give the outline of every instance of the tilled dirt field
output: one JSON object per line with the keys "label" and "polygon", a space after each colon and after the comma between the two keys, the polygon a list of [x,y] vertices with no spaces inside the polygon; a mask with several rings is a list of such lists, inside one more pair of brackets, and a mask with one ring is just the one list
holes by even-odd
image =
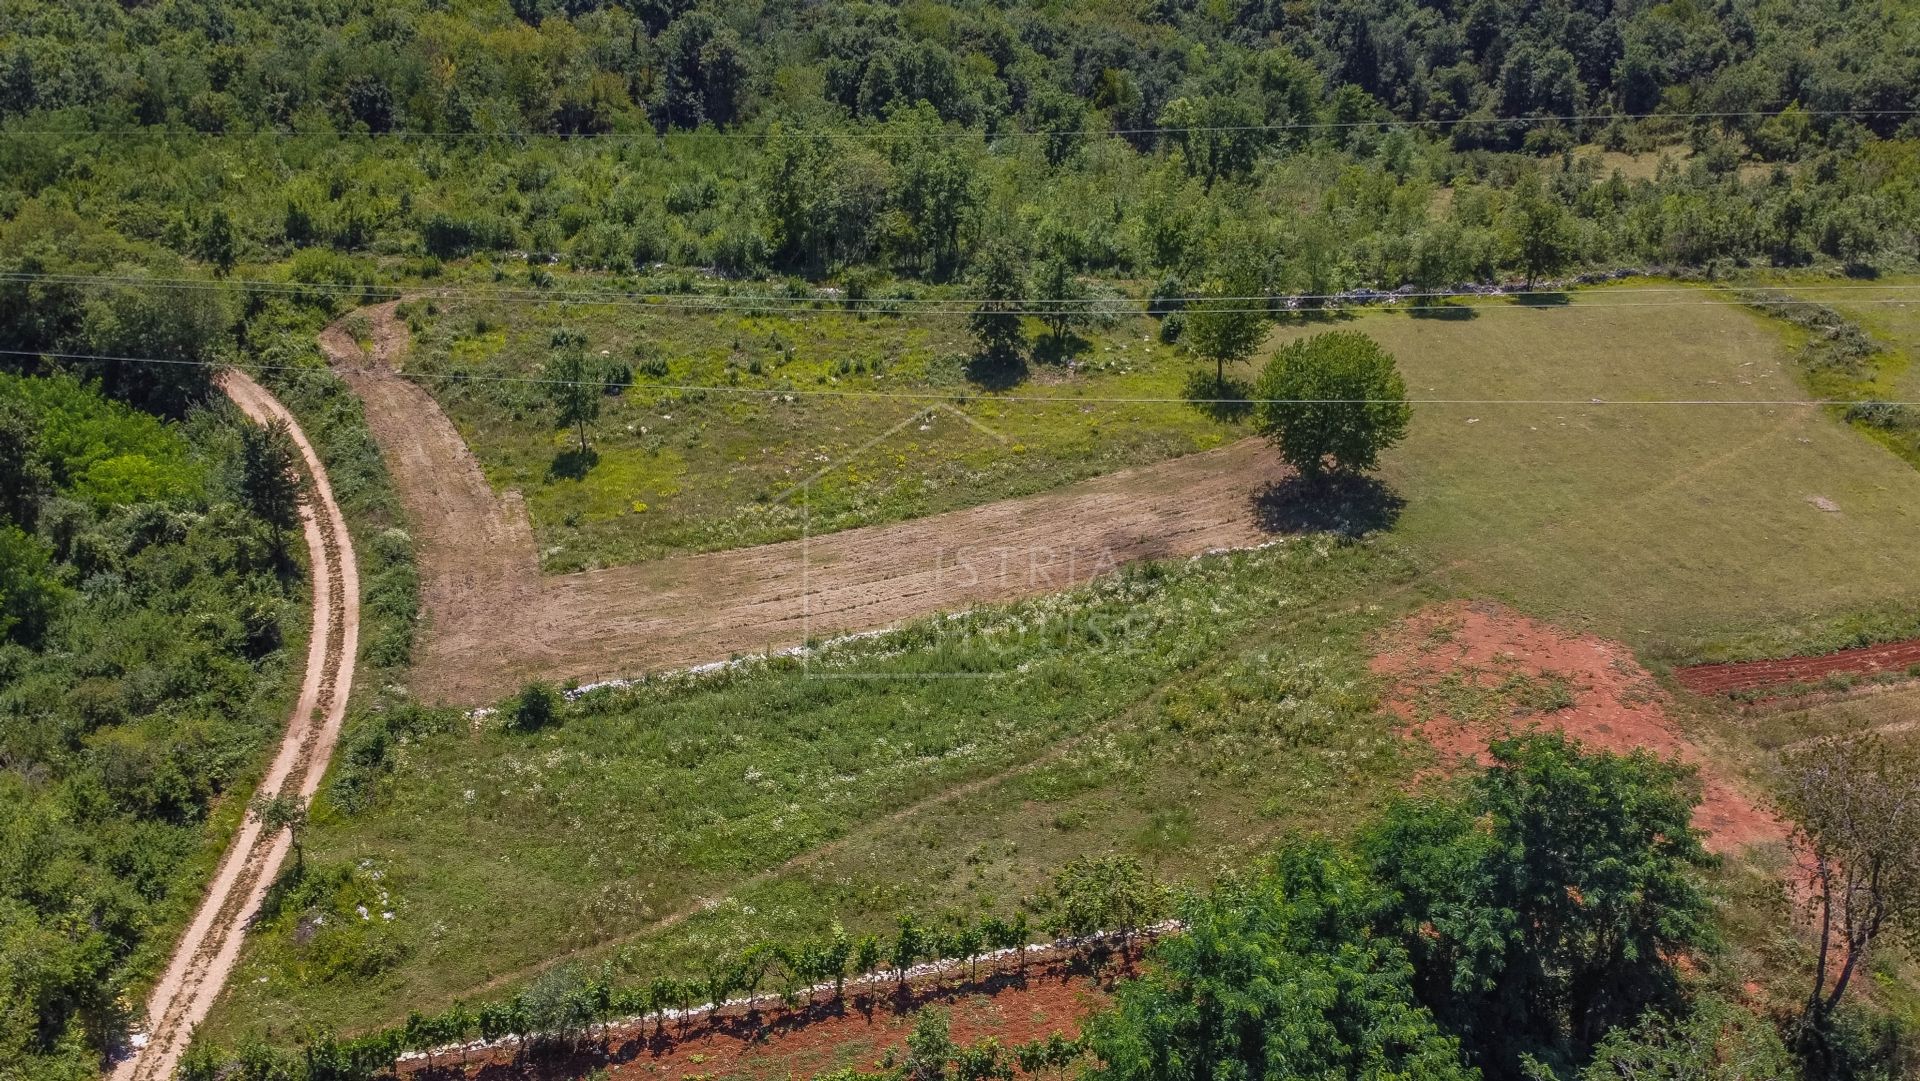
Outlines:
{"label": "tilled dirt field", "polygon": [[[312,483],[312,497],[302,502],[301,517],[314,583],[309,649],[301,691],[276,756],[258,789],[263,793],[296,793],[304,803],[317,790],[340,732],[353,677],[357,649],[359,584],[350,538],[320,460],[290,413],[279,401],[241,372],[222,372],[221,389],[255,421],[286,420]],[[233,840],[193,920],[147,1002],[144,1044],[112,1070],[113,1081],[163,1081],[171,1077],[195,1026],[204,1020],[235,964],[246,928],[289,851],[290,839],[286,830],[266,836],[259,822],[250,816]]]}
{"label": "tilled dirt field", "polygon": [[428,393],[395,372],[405,346],[405,329],[390,303],[363,310],[374,326],[372,358],[337,323],[322,334],[321,345],[360,397],[411,520],[418,547],[426,625],[415,658],[413,688],[427,701],[477,705],[496,699],[532,677],[583,680],[634,675],[793,645],[812,637],[883,627],[927,614],[1066,588],[1130,562],[1249,545],[1266,538],[1254,491],[1284,473],[1276,453],[1255,440],[1026,497],[892,525],[851,530],[796,541],[542,578],[525,510],[516,493],[496,498],[465,442]]}
{"label": "tilled dirt field", "polygon": [[[1436,748],[1447,762],[1485,759],[1487,742],[1508,732],[1535,728],[1562,732],[1587,746],[1622,753],[1638,749],[1701,767],[1703,796],[1693,824],[1707,833],[1706,846],[1721,853],[1752,844],[1786,841],[1788,824],[1713,769],[1698,747],[1678,730],[1668,715],[1666,694],[1623,645],[1591,636],[1571,634],[1488,602],[1453,602],[1422,610],[1400,627],[1373,663],[1374,670],[1394,682],[1388,705],[1422,741]],[[1519,680],[1562,679],[1569,695],[1562,708],[1530,709],[1498,716],[1461,716],[1461,705]]]}
{"label": "tilled dirt field", "polygon": [[1831,676],[1882,676],[1909,672],[1920,667],[1920,640],[1910,640],[1805,657],[1792,657],[1757,661],[1700,665],[1676,670],[1673,676],[1688,690],[1701,695],[1727,695],[1815,684]]}

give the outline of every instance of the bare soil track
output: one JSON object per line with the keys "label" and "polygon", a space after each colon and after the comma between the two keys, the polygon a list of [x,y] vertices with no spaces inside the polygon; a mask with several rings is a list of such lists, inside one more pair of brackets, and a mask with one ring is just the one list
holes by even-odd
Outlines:
{"label": "bare soil track", "polygon": [[[302,687],[278,751],[258,790],[264,793],[296,793],[308,801],[320,783],[340,731],[352,681],[357,650],[359,587],[351,541],[320,459],[288,410],[274,397],[241,372],[222,373],[221,389],[255,421],[286,420],[312,484],[300,512],[314,583],[311,633]],[[112,1069],[113,1081],[164,1081],[172,1075],[195,1025],[205,1018],[236,962],[245,931],[286,856],[291,842],[285,830],[270,836],[249,816],[230,845],[203,900],[146,1006],[146,1042]]]}
{"label": "bare soil track", "polygon": [[1267,537],[1251,489],[1285,472],[1276,454],[1257,439],[1051,491],[907,522],[737,550],[676,557],[627,566],[543,578],[524,504],[514,491],[496,498],[464,440],[427,392],[399,374],[407,336],[390,303],[361,310],[373,327],[372,356],[337,322],[319,340],[333,363],[365,403],[367,418],[412,521],[419,554],[425,624],[413,670],[413,687],[425,700],[466,704],[490,702],[530,678],[589,679],[639,674],[797,644],[813,636],[883,627],[931,613],[1066,588],[1129,562],[1253,544]]}
{"label": "bare soil track", "polygon": [[1780,690],[1816,683],[1833,676],[1882,676],[1908,672],[1920,666],[1920,640],[1909,640],[1833,652],[1823,655],[1692,666],[1674,671],[1675,679],[1688,690],[1701,695],[1723,695]]}

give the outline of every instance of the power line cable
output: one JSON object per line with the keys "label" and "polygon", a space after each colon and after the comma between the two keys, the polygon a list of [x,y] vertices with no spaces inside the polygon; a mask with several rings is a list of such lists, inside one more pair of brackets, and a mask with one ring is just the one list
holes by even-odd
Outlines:
{"label": "power line cable", "polygon": [[[782,397],[824,397],[945,402],[964,398],[992,402],[1077,405],[1104,404],[1262,405],[1385,404],[1402,401],[1410,405],[1548,406],[1559,407],[1600,406],[1688,406],[1799,407],[1868,404],[1920,407],[1920,400],[1846,399],[1695,399],[1491,398],[1318,399],[1216,398],[1109,396],[1067,397],[1052,395],[999,394],[977,390],[904,392],[686,384],[632,384],[634,389],[646,391],[705,392]],[[123,362],[207,368],[239,367],[243,370],[313,372],[324,370],[308,365],[278,364],[232,364],[228,362],[130,356],[0,349],[0,354],[98,362]],[[542,377],[455,373],[413,373],[362,365],[328,365],[326,369],[399,378],[417,383],[435,379],[451,382],[486,382],[540,385],[605,386],[605,380],[562,380]]]}
{"label": "power line cable", "polygon": [[[1692,111],[1542,115],[1519,117],[1394,118],[1350,121],[1298,121],[1268,124],[1023,130],[903,132],[869,131],[836,132],[792,128],[797,134],[839,141],[908,141],[932,138],[969,139],[1044,138],[1262,132],[1400,127],[1440,128],[1480,124],[1488,126],[1602,122],[1623,120],[1763,119],[1788,114],[1816,117],[1887,117],[1920,115],[1920,109],[1820,109]],[[767,137],[766,131],[585,132],[565,133],[519,130],[477,132],[383,131],[297,131],[278,129],[215,132],[152,126],[87,129],[0,129],[0,137],[176,136],[192,138],[312,138],[418,140],[556,139],[566,141],[710,140],[761,140]]]}
{"label": "power line cable", "polygon": [[[1343,293],[1159,297],[1090,297],[1067,301],[1033,296],[991,299],[962,297],[864,298],[749,296],[695,296],[673,293],[472,285],[371,285],[343,282],[302,283],[236,279],[166,278],[131,275],[87,275],[0,271],[0,281],[210,291],[236,290],[291,295],[314,293],[354,297],[391,294],[391,299],[447,297],[512,303],[625,305],[653,309],[771,314],[971,315],[981,304],[1020,305],[999,310],[1006,314],[1041,316],[1142,310],[1142,305],[1256,302],[1257,307],[1207,309],[1224,313],[1265,313],[1274,306],[1321,305],[1383,307],[1398,311],[1458,310],[1458,305],[1401,302],[1452,299],[1491,299],[1564,296],[1581,287],[1519,289],[1487,288],[1419,291],[1359,290]],[[1773,303],[1811,305],[1822,300],[1775,293],[1774,289],[1789,288],[1804,292],[1830,291],[1909,292],[1920,290],[1920,283],[1850,284],[1776,286],[1719,285],[1754,294],[1753,299]],[[1622,301],[1592,306],[1747,306],[1747,299],[1712,299],[1706,286],[1609,286],[1608,293],[1699,294],[1698,299],[1666,302]],[[1914,301],[1902,298],[1848,300],[1854,304],[1906,304]]]}

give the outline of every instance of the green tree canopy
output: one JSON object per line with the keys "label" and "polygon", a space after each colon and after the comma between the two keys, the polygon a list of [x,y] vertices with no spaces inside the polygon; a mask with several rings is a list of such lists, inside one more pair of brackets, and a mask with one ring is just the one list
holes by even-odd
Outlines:
{"label": "green tree canopy", "polygon": [[276,538],[298,522],[302,480],[300,472],[301,459],[286,421],[277,418],[265,425],[246,424],[242,427],[239,485],[241,500],[255,515],[274,529]]}
{"label": "green tree canopy", "polygon": [[545,368],[546,387],[559,426],[576,428],[580,454],[584,457],[588,451],[587,427],[599,417],[606,380],[602,367],[588,357],[585,335],[567,328],[554,331],[551,340],[553,353]]}
{"label": "green tree canopy", "polygon": [[1083,325],[1088,319],[1086,287],[1078,280],[1064,256],[1056,253],[1043,262],[1035,283],[1037,298],[1044,313],[1041,317],[1055,343],[1063,344],[1076,326]]}
{"label": "green tree canopy", "polygon": [[968,322],[983,356],[998,363],[1006,363],[1018,358],[1026,343],[1020,312],[1027,285],[1025,273],[1013,251],[1005,244],[995,244],[984,251],[975,268],[973,279],[974,292],[979,298]]}
{"label": "green tree canopy", "polygon": [[1090,1019],[1085,1033],[1099,1065],[1086,1075],[1096,1081],[1212,1081],[1223,1078],[1422,1079],[1426,1081],[1463,1081],[1478,1075],[1463,1063],[1458,1042],[1441,1032],[1413,994],[1407,957],[1401,945],[1368,931],[1377,896],[1358,864],[1322,841],[1290,845],[1269,866],[1239,881],[1230,881],[1184,907],[1185,931],[1155,944],[1145,976],[1120,987],[1114,1009]]}
{"label": "green tree canopy", "polygon": [[1256,385],[1258,429],[1278,446],[1284,458],[1307,478],[1318,478],[1329,468],[1352,472],[1374,469],[1380,452],[1404,438],[1411,412],[1394,358],[1364,333],[1337,330],[1294,341],[1282,347],[1268,363]]}
{"label": "green tree canopy", "polygon": [[1241,252],[1226,258],[1204,282],[1198,295],[1187,305],[1185,317],[1185,337],[1189,348],[1198,355],[1216,362],[1216,386],[1225,387],[1224,364],[1243,361],[1252,355],[1266,335],[1268,322],[1263,299],[1257,299],[1263,292],[1262,279],[1247,253]]}
{"label": "green tree canopy", "polygon": [[1572,258],[1577,241],[1568,212],[1555,195],[1544,188],[1537,172],[1529,170],[1516,184],[1507,222],[1509,241],[1516,261],[1525,273],[1527,287],[1531,288],[1539,277],[1562,270]]}
{"label": "green tree canopy", "polygon": [[1380,924],[1402,941],[1413,960],[1419,996],[1492,1076],[1518,1076],[1524,1053],[1563,1063],[1578,1060],[1613,1027],[1633,1021],[1649,1005],[1675,1000],[1679,986],[1670,960],[1714,941],[1710,908],[1698,872],[1712,862],[1690,820],[1700,792],[1693,769],[1646,754],[1587,753],[1556,733],[1496,741],[1491,748],[1493,763],[1459,796],[1398,802],[1359,844],[1375,878],[1389,891]]}

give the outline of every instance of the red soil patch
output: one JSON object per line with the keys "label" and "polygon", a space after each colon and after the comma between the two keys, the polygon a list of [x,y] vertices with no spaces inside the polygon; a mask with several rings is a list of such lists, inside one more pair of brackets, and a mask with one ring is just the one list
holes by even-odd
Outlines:
{"label": "red soil patch", "polygon": [[1575,636],[1493,604],[1456,602],[1427,609],[1409,618],[1371,665],[1374,671],[1395,681],[1388,706],[1451,764],[1470,758],[1485,763],[1488,741],[1509,733],[1536,729],[1562,732],[1588,746],[1622,753],[1637,749],[1700,767],[1704,799],[1695,812],[1695,826],[1707,832],[1706,845],[1715,852],[1728,852],[1749,844],[1787,840],[1788,824],[1709,771],[1700,750],[1679,732],[1667,714],[1667,695],[1621,644],[1590,636]]}
{"label": "red soil patch", "polygon": [[1782,658],[1758,661],[1699,665],[1675,670],[1675,678],[1688,690],[1701,695],[1716,695],[1779,689],[1814,683],[1833,676],[1873,676],[1902,673],[1920,665],[1920,639],[1839,651],[1819,656]]}
{"label": "red soil patch", "polygon": [[917,981],[904,991],[889,988],[849,990],[843,1007],[824,996],[798,1008],[764,1007],[750,1017],[743,1007],[730,1007],[715,1018],[696,1018],[684,1026],[670,1021],[660,1033],[652,1023],[615,1030],[604,1044],[583,1042],[579,1054],[535,1055],[518,1062],[511,1047],[472,1056],[463,1070],[453,1053],[441,1053],[430,1071],[424,1062],[402,1063],[402,1073],[412,1081],[566,1081],[601,1069],[610,1078],[653,1081],[705,1077],[784,1079],[810,1077],[849,1066],[871,1071],[890,1050],[901,1059],[918,1011],[933,1005],[950,1011],[951,1038],[962,1047],[991,1036],[1006,1048],[1059,1033],[1070,1038],[1077,1035],[1084,1019],[1107,1002],[1115,980],[1127,974],[1126,967],[1091,968],[1085,956],[1031,961],[1024,977],[1012,971],[990,973],[984,966],[976,980]]}

